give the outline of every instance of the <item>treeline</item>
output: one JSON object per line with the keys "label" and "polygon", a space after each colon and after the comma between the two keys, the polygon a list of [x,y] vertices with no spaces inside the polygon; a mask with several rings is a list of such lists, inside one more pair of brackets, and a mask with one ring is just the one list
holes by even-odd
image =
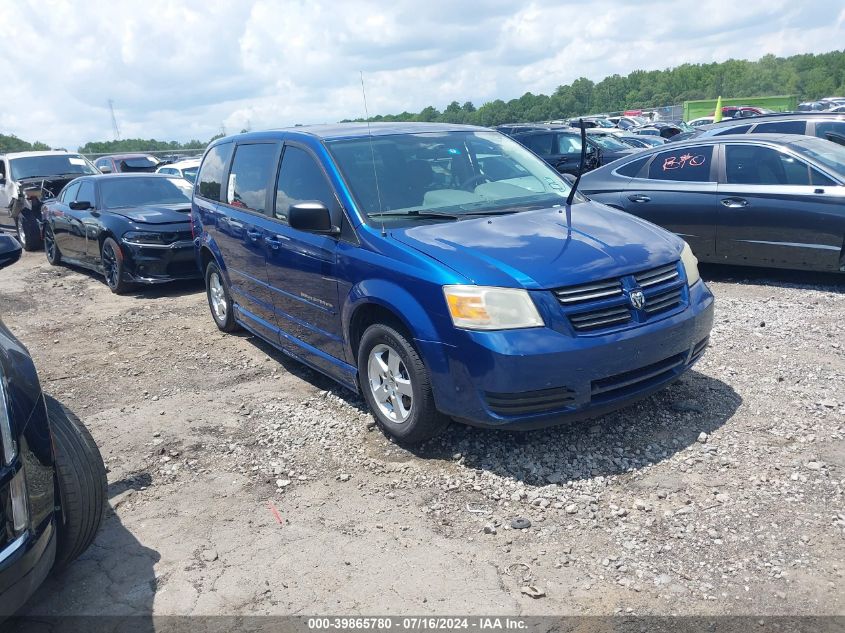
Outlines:
{"label": "treeline", "polygon": [[5,153],[25,151],[42,151],[51,149],[48,145],[37,141],[33,143],[28,142],[21,139],[14,135],[8,135],[0,134],[0,153]]}
{"label": "treeline", "polygon": [[90,141],[78,149],[79,153],[88,154],[123,153],[149,151],[201,150],[209,143],[197,140],[191,140],[185,143],[174,141],[160,141],[153,139],[143,139],[137,138],[108,141]]}
{"label": "treeline", "polygon": [[767,96],[797,94],[801,100],[812,100],[824,97],[845,95],[845,51],[834,51],[829,53],[797,55],[785,58],[767,55],[756,61],[734,60],[708,64],[685,64],[671,69],[656,71],[634,71],[626,76],[612,75],[597,83],[582,77],[569,84],[559,86],[552,95],[525,93],[522,97],[508,101],[498,99],[476,108],[471,102],[452,101],[442,112],[430,105],[417,113],[406,112],[371,117],[370,121],[416,121],[472,124],[490,126],[511,122],[552,120],[593,113],[678,104],[691,100],[739,97]]}

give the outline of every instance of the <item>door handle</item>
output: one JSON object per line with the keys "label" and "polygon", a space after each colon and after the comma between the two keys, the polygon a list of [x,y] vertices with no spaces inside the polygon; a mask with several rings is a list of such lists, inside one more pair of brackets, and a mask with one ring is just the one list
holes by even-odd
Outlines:
{"label": "door handle", "polygon": [[629,200],[636,203],[641,203],[650,202],[650,197],[645,195],[639,194],[629,195],[628,198]]}
{"label": "door handle", "polygon": [[247,229],[246,234],[252,241],[256,241],[261,237],[261,233],[259,231],[253,230],[248,230]]}
{"label": "door handle", "polygon": [[264,240],[265,242],[271,249],[276,250],[280,248],[281,244],[280,240],[272,237],[265,237]]}
{"label": "door handle", "polygon": [[728,208],[742,208],[748,206],[748,201],[742,198],[736,198],[733,197],[729,198],[725,198],[720,201],[722,205]]}

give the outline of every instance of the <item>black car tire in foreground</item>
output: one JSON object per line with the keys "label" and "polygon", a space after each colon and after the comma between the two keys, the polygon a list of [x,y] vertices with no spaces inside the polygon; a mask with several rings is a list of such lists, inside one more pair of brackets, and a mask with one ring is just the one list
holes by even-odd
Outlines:
{"label": "black car tire in foreground", "polygon": [[43,239],[45,252],[48,263],[54,266],[61,264],[61,252],[57,244],[53,230],[50,225],[45,223]]}
{"label": "black car tire in foreground", "polygon": [[[0,513],[0,622],[20,609],[53,569],[61,569],[84,552],[94,539],[101,524],[107,501],[107,481],[102,457],[93,439],[78,418],[51,397],[42,392],[35,367],[27,350],[0,321],[0,493],[5,501]],[[20,257],[22,248],[12,236],[0,233],[0,268],[14,264]]]}
{"label": "black car tire in foreground", "polygon": [[94,440],[79,418],[50,396],[45,396],[48,416],[54,444],[57,477],[61,501],[63,523],[59,525],[55,567],[63,567],[76,558],[92,543],[101,523],[107,499],[107,479],[102,457]]}
{"label": "black car tire in foreground", "polygon": [[16,219],[16,224],[18,239],[24,249],[28,251],[35,251],[39,249],[42,243],[37,220],[31,216],[30,212],[21,212]]}

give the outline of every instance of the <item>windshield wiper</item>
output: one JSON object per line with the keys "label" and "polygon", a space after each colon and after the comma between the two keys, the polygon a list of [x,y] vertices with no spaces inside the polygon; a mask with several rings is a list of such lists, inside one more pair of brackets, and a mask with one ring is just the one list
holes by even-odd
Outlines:
{"label": "windshield wiper", "polygon": [[398,217],[433,218],[445,218],[457,220],[460,219],[461,215],[430,211],[382,211],[384,212],[370,213],[368,217]]}

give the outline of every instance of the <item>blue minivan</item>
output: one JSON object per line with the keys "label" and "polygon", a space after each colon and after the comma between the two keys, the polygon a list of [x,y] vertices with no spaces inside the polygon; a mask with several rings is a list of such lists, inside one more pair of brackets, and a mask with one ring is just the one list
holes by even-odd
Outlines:
{"label": "blue minivan", "polygon": [[398,442],[412,445],[434,436],[453,419],[476,425],[523,429],[599,415],[646,396],[673,381],[703,355],[713,322],[713,297],[699,277],[696,258],[684,240],[652,224],[576,195],[568,205],[569,183],[535,155],[503,134],[475,126],[406,124],[341,124],[249,133],[218,139],[207,148],[195,185],[192,216],[198,262],[205,276],[209,307],[219,329],[229,332],[242,327],[363,396],[381,428]]}

